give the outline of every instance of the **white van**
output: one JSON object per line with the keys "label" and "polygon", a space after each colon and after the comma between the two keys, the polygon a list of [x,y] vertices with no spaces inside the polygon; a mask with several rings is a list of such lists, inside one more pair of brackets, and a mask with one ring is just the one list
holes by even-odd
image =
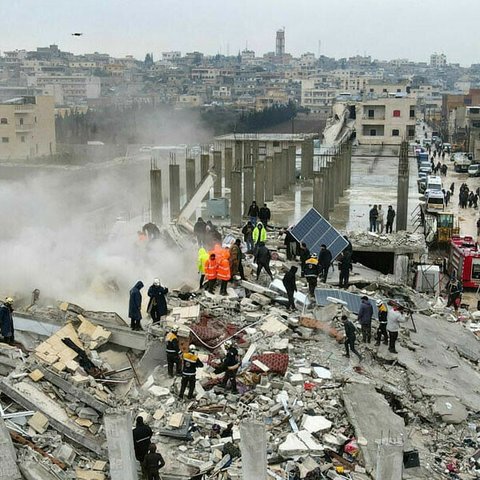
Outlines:
{"label": "white van", "polygon": [[425,191],[425,195],[432,191],[438,191],[442,192],[443,187],[441,178],[439,176],[429,175],[428,174],[427,179]]}
{"label": "white van", "polygon": [[431,211],[444,210],[445,206],[445,201],[444,196],[442,190],[438,191],[430,191],[426,196],[426,207],[427,211]]}

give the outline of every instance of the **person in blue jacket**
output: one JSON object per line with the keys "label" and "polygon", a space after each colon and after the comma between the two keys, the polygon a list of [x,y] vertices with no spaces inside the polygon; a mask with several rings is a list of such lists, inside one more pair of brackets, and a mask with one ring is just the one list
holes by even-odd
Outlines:
{"label": "person in blue jacket", "polygon": [[143,281],[138,281],[135,285],[130,291],[129,306],[129,317],[131,321],[131,330],[141,330],[140,322],[142,318],[141,311],[142,299],[142,295],[140,291],[144,286]]}

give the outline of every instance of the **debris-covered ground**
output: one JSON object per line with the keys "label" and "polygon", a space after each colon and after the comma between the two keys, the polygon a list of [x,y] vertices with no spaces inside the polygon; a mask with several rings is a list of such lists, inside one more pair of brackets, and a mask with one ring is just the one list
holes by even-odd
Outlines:
{"label": "debris-covered ground", "polygon": [[[256,283],[250,255],[244,262],[247,281],[231,282],[227,297],[186,286],[168,295],[169,315],[156,326],[144,321],[144,332],[134,332],[115,314],[87,311],[69,302],[49,307],[38,304],[15,314],[21,337],[29,335],[23,347],[0,344],[1,394],[0,428],[3,471],[0,478],[20,479],[14,459],[14,452],[22,475],[28,479],[74,479],[97,480],[109,478],[110,462],[119,462],[118,453],[108,448],[104,418],[112,414],[128,412],[132,420],[140,414],[155,433],[152,438],[167,462],[161,478],[193,478],[238,479],[242,478],[242,457],[262,467],[265,440],[269,479],[387,479],[480,478],[480,389],[479,358],[480,312],[462,310],[458,320],[441,299],[435,300],[382,276],[349,288],[349,292],[376,298],[401,300],[412,312],[400,334],[396,355],[389,352],[385,345],[359,344],[362,362],[344,357],[342,313],[356,321],[356,313],[333,301],[320,308],[309,298],[306,282],[298,277],[297,311],[288,313],[279,280],[293,263],[285,260],[280,241],[273,236],[269,245],[276,253],[272,265],[276,280],[272,283],[264,272]],[[183,350],[193,343],[198,346],[205,367],[197,372],[196,399],[178,400],[179,379],[167,377],[164,335],[177,324]],[[237,376],[238,395],[226,390],[219,384],[224,374],[214,372],[225,352],[223,342],[233,337],[243,363]]]}

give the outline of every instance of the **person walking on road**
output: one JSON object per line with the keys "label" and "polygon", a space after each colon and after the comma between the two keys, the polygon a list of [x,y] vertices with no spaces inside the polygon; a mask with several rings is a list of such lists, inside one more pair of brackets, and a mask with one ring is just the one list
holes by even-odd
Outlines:
{"label": "person walking on road", "polygon": [[393,223],[396,215],[395,211],[391,205],[389,205],[387,212],[386,232],[387,233],[392,233],[393,229]]}
{"label": "person walking on road", "polygon": [[129,317],[131,321],[131,330],[142,330],[140,323],[142,318],[141,312],[142,298],[141,290],[144,286],[143,281],[138,281],[133,288],[129,291]]}
{"label": "person walking on road", "polygon": [[405,323],[407,321],[403,314],[404,308],[399,305],[395,305],[393,308],[388,310],[387,317],[387,329],[389,337],[389,352],[394,353],[398,353],[396,350],[396,342],[398,338],[401,323]]}
{"label": "person walking on road", "polygon": [[376,333],[376,346],[380,346],[383,337],[383,342],[386,346],[388,344],[387,321],[387,308],[382,300],[377,300],[379,326]]}
{"label": "person walking on road", "polygon": [[282,281],[285,288],[287,294],[288,300],[287,310],[292,310],[292,311],[296,310],[294,297],[294,293],[297,291],[296,280],[296,273],[298,269],[296,266],[292,266],[288,272],[284,276]]}
{"label": "person walking on road", "polygon": [[348,319],[347,315],[342,315],[341,319],[343,323],[345,331],[345,343],[344,341],[346,351],[345,356],[350,359],[350,349],[358,357],[359,361],[362,361],[362,357],[360,353],[356,350],[355,346],[356,336],[356,330],[354,324]]}
{"label": "person walking on road", "polygon": [[153,323],[158,323],[161,319],[161,317],[167,315],[168,309],[167,310],[166,296],[168,293],[168,288],[162,286],[159,279],[157,277],[149,288],[147,294],[150,298],[147,309],[151,316]]}
{"label": "person walking on road", "polygon": [[361,296],[361,303],[357,319],[361,326],[362,334],[362,339],[364,343],[371,343],[371,325],[373,314],[373,308],[367,296]]}

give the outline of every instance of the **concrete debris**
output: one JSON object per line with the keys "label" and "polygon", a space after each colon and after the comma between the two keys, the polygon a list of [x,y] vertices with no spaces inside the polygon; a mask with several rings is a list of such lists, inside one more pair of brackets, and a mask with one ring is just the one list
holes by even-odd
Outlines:
{"label": "concrete debris", "polygon": [[[213,480],[287,479],[442,479],[446,469],[458,468],[460,480],[472,480],[480,473],[479,366],[480,313],[462,310],[462,321],[451,322],[451,311],[443,302],[376,274],[375,280],[348,289],[358,295],[400,301],[412,311],[400,331],[395,354],[385,344],[362,343],[357,316],[339,303],[320,307],[310,300],[306,279],[297,277],[296,311],[287,311],[281,276],[294,264],[281,254],[273,263],[278,276],[267,287],[251,281],[234,281],[228,296],[188,291],[168,293],[169,314],[154,326],[145,319],[144,332],[133,332],[114,314],[87,311],[71,303],[20,313],[26,324],[36,318],[53,330],[41,336],[30,355],[10,346],[0,346],[0,363],[6,372],[1,382],[0,420],[11,433],[20,471],[28,479],[132,480],[138,478],[131,431],[135,417],[141,415],[154,432],[151,440],[166,459],[163,478],[189,479],[204,473]],[[178,327],[179,344],[184,352],[192,342],[197,345],[204,367],[198,370],[195,397],[179,402],[180,378],[167,376],[164,336],[174,325]],[[424,242],[415,234],[372,235],[363,232],[349,234],[354,246],[365,251],[401,251],[412,256],[424,251]],[[225,340],[232,339],[241,359],[236,378],[236,392],[223,384]],[[356,345],[363,360],[344,358],[344,328],[340,316],[346,314],[358,330]],[[15,458],[4,434],[0,447],[11,451],[0,456],[14,471]],[[252,258],[247,254],[244,265],[247,278],[251,278]],[[270,249],[284,248],[282,241],[269,240]],[[374,337],[379,323],[374,319],[371,331]]]}

